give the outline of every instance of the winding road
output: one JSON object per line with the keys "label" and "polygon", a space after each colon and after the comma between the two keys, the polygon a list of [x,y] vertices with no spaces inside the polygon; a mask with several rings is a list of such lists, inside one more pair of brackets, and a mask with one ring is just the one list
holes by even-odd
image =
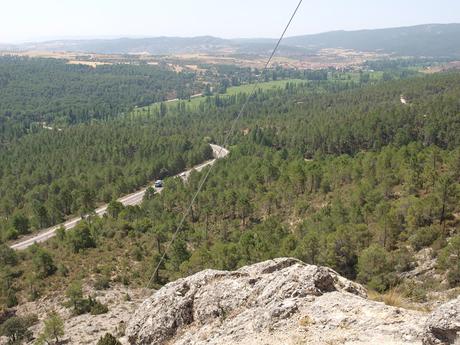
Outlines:
{"label": "winding road", "polygon": [[[24,238],[18,242],[11,245],[10,248],[17,250],[22,250],[27,248],[35,243],[43,242],[55,236],[56,234],[56,230],[62,226],[66,230],[74,228],[83,217],[75,217],[65,222],[43,230],[36,234],[28,238]],[[180,177],[186,181],[193,170],[200,171],[207,166],[212,165],[218,159],[223,158],[228,155],[229,151],[221,146],[210,144],[213,151],[214,159],[205,162],[188,170],[174,176],[175,177]],[[148,187],[144,188],[131,194],[126,195],[118,199],[124,206],[133,205],[137,205],[141,203],[144,195]],[[107,204],[95,209],[95,214],[102,217],[107,211]],[[155,193],[160,193],[163,188],[155,188]]]}

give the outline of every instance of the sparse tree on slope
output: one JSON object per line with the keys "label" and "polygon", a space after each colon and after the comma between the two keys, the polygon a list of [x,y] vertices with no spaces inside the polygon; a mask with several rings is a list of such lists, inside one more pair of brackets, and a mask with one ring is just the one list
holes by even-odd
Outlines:
{"label": "sparse tree on slope", "polygon": [[43,331],[38,337],[34,345],[41,345],[45,344],[49,345],[54,344],[59,344],[59,338],[64,335],[64,324],[61,318],[58,313],[52,312],[49,316],[44,322],[45,326]]}

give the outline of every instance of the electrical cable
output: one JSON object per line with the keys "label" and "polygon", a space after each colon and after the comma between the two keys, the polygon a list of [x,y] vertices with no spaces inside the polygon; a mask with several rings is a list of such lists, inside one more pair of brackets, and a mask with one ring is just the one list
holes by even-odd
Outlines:
{"label": "electrical cable", "polygon": [[[236,127],[236,125],[243,114],[249,102],[255,93],[261,80],[268,68],[286,33],[298,11],[303,1],[304,0],[300,0],[283,31],[268,59],[259,77],[256,81],[249,95],[246,99],[237,116],[233,121],[230,130],[227,134],[222,145],[216,155],[218,159],[222,152],[228,144],[229,140],[232,136]],[[200,180],[198,187],[188,207],[184,213],[172,237],[162,255],[146,287],[149,288],[152,283],[154,278],[158,272],[171,246],[177,237],[178,233],[182,230],[183,225],[193,206],[198,195],[201,191],[203,186],[211,172],[214,165],[213,163]]]}

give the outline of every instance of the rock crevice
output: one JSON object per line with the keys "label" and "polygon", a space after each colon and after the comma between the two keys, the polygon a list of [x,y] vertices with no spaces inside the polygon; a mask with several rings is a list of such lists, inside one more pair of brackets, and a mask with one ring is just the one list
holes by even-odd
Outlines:
{"label": "rock crevice", "polygon": [[423,345],[428,345],[451,344],[460,345],[460,297],[457,298],[440,306],[431,314],[426,323],[425,328],[425,332],[423,340]]}

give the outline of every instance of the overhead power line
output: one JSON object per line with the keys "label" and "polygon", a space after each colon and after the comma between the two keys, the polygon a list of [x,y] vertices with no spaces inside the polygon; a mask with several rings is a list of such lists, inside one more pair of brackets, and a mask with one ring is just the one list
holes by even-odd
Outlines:
{"label": "overhead power line", "polygon": [[[268,68],[286,33],[298,11],[303,1],[304,0],[300,0],[297,5],[275,46],[266,62],[262,72],[254,84],[252,89],[242,106],[237,116],[232,123],[230,130],[225,137],[224,141],[217,154],[217,158],[221,155],[222,151],[228,144],[230,139],[235,131],[236,125],[243,114],[249,102],[255,93],[259,84]],[[213,163],[203,176],[200,181],[197,189],[193,196],[189,205],[183,214],[181,219],[172,237],[162,255],[152,275],[147,284],[147,288],[149,288],[151,284],[167,255],[171,246],[177,237],[178,233],[182,230],[185,220],[190,213],[197,197],[201,191],[203,186],[207,180],[214,166]]]}

